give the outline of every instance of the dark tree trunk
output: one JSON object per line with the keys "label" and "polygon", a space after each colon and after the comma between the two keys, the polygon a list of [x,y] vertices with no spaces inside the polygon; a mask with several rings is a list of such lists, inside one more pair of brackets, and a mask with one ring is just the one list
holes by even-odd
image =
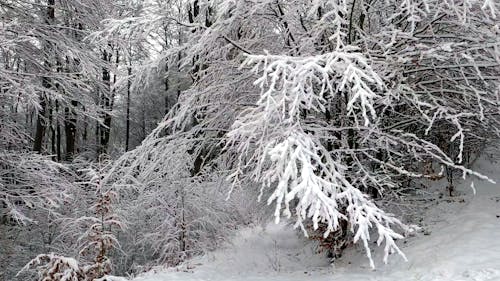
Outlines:
{"label": "dark tree trunk", "polygon": [[170,107],[169,96],[169,89],[170,89],[168,73],[168,62],[165,67],[166,72],[166,76],[164,81],[165,89],[165,95],[164,99],[165,105],[165,113],[166,115],[169,111],[171,106]]}
{"label": "dark tree trunk", "polygon": [[75,153],[76,144],[75,146],[76,140],[76,129],[77,118],[74,109],[78,105],[78,101],[71,101],[72,108],[65,107],[65,119],[64,123],[65,127],[66,145],[66,150],[65,161],[72,161]]}
{"label": "dark tree trunk", "polygon": [[[85,146],[87,144],[88,134],[88,122],[87,117],[84,117],[83,124],[83,126],[82,141]],[[83,111],[85,111],[85,107],[83,107]]]}
{"label": "dark tree trunk", "polygon": [[[72,161],[76,152],[77,128],[77,116],[76,109],[80,103],[76,100],[72,99],[71,102],[71,106],[65,108],[64,123],[65,130],[66,148],[65,161]],[[80,67],[80,60],[66,57],[66,64],[71,68],[70,71],[78,73],[79,65]],[[80,32],[75,31],[77,30],[82,31],[83,29],[83,23],[76,23],[72,25],[75,29],[73,33],[74,38],[79,42],[82,42]],[[80,74],[76,74],[77,77],[80,77]]]}
{"label": "dark tree trunk", "polygon": [[[46,96],[40,96],[40,109],[38,113],[34,143],[33,150],[41,154],[43,146],[43,142],[46,129],[46,121],[47,103]],[[46,16],[45,20],[46,24],[50,25],[53,23],[55,16],[55,0],[47,0]],[[51,82],[49,77],[45,76],[42,79],[42,86],[47,89],[51,89]],[[51,63],[49,62],[49,58],[46,58],[44,62],[45,71],[47,72],[46,75],[51,71]],[[47,54],[50,53],[52,47],[50,42],[43,42],[46,55]]]}
{"label": "dark tree trunk", "polygon": [[199,5],[198,0],[194,0],[196,1],[193,1],[193,5],[188,5],[188,19],[190,23],[194,23],[196,17],[198,16],[199,12]]}
{"label": "dark tree trunk", "polygon": [[143,140],[145,139],[147,135],[146,122],[146,115],[145,110],[146,112],[146,106],[144,102],[143,101],[142,108],[142,119],[141,121],[142,125],[141,127],[142,135],[141,139]]}
{"label": "dark tree trunk", "polygon": [[[110,89],[111,83],[111,74],[108,68],[103,68],[102,75],[102,79],[105,85],[105,92],[100,95],[101,99],[100,103],[103,110],[103,124],[99,124],[98,133],[98,157],[103,154],[107,154],[110,135],[111,116],[110,112],[112,109],[112,103],[113,97]],[[103,61],[110,62],[113,54],[109,54],[106,50],[103,53]]]}
{"label": "dark tree trunk", "polygon": [[46,102],[44,97],[41,97],[41,100],[40,105],[41,109],[39,110],[36,125],[36,129],[33,149],[35,152],[42,153],[43,141],[45,133],[46,124],[45,123],[46,107]]}
{"label": "dark tree trunk", "polygon": [[129,151],[130,128],[130,102],[131,86],[131,82],[130,77],[132,73],[132,69],[130,65],[129,64],[128,71],[128,76],[129,76],[127,84],[127,90],[126,109],[126,136],[125,147],[125,151]]}
{"label": "dark tree trunk", "polygon": [[51,154],[53,155],[52,157],[54,161],[57,160],[56,143],[56,134],[57,114],[57,110],[54,115],[54,112],[52,108],[52,105],[50,105],[49,108],[49,125],[50,129],[51,145]]}
{"label": "dark tree trunk", "polygon": [[[61,147],[61,127],[58,120],[56,120],[56,146],[57,160],[60,161],[61,161],[62,156]],[[57,100],[56,102],[56,112],[60,111],[59,110],[59,105]]]}

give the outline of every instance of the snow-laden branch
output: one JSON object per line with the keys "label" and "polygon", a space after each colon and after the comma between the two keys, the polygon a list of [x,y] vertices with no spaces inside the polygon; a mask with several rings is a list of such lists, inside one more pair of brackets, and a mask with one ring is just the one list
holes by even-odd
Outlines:
{"label": "snow-laden branch", "polygon": [[[336,98],[345,102],[347,116],[356,121],[358,113],[363,116],[364,122],[356,126],[369,126],[377,116],[374,105],[376,101],[385,90],[384,84],[361,54],[351,51],[339,51],[322,55],[300,58],[267,55],[261,56],[249,56],[243,65],[253,65],[253,71],[263,75],[254,82],[261,88],[261,94],[255,108],[248,109],[237,120],[228,134],[228,147],[234,144],[240,156],[237,171],[242,171],[249,168],[255,180],[262,183],[261,196],[267,188],[273,190],[267,200],[268,204],[276,203],[275,218],[278,223],[282,213],[290,218],[292,205],[297,221],[296,226],[300,226],[307,235],[303,222],[312,220],[314,230],[318,229],[320,223],[326,224],[325,238],[331,233],[339,230],[341,220],[347,221],[354,236],[354,241],[363,241],[371,266],[374,266],[368,243],[370,239],[370,229],[375,228],[379,234],[378,243],[386,242],[384,262],[390,253],[395,251],[404,256],[394,241],[403,237],[391,228],[395,226],[408,229],[405,225],[391,215],[386,213],[375,205],[370,198],[352,184],[356,181],[348,175],[344,157],[340,153],[334,158],[323,146],[317,136],[306,132],[302,125],[303,113],[316,114],[326,112],[327,99]],[[240,174],[236,172],[229,177],[237,184]]]}
{"label": "snow-laden branch", "polygon": [[[261,96],[257,104],[264,107],[265,112],[281,111],[281,121],[297,122],[302,109],[320,112],[325,112],[325,97],[334,98],[340,95],[346,95],[348,99],[347,107],[348,115],[356,115],[359,108],[364,119],[364,126],[368,125],[371,119],[377,118],[373,105],[375,99],[380,98],[380,94],[376,90],[384,91],[385,86],[382,80],[373,70],[363,55],[355,50],[346,49],[346,51],[337,51],[321,55],[297,58],[284,56],[262,55],[249,55],[243,65],[253,65],[253,72],[263,72],[261,77],[253,83],[261,88]],[[256,113],[262,108],[250,109]]]}

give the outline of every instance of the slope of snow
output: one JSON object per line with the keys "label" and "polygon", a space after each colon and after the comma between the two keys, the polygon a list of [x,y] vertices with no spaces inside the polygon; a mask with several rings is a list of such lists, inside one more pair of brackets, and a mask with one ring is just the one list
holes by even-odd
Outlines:
{"label": "slope of snow", "polygon": [[[268,281],[329,280],[339,281],[378,280],[384,281],[401,280],[440,281],[475,281],[500,280],[500,185],[475,180],[476,196],[470,186],[470,180],[466,180],[457,187],[457,191],[462,195],[451,198],[450,202],[443,202],[432,208],[426,222],[428,235],[419,234],[406,240],[401,246],[410,261],[404,262],[398,255],[391,256],[387,265],[381,263],[381,249],[375,249],[373,253],[378,261],[377,270],[371,270],[367,260],[360,247],[352,249],[346,253],[342,259],[330,265],[328,260],[323,254],[317,254],[313,243],[300,237],[286,225],[272,225],[244,229],[239,232],[228,247],[193,260],[175,269],[157,269],[134,279],[134,281],[220,281],[231,280]],[[483,161],[475,164],[475,168],[500,183],[500,166]]]}

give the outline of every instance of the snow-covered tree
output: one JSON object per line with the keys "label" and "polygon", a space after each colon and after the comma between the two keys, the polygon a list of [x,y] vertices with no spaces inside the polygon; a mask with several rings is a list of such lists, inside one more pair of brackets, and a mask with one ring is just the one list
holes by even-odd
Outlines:
{"label": "snow-covered tree", "polygon": [[[180,19],[156,10],[156,17],[124,20],[135,23],[135,30],[155,30],[163,22],[176,22],[193,33],[180,48],[185,55],[183,65],[191,68],[194,84],[189,90],[182,92],[177,106],[137,151],[145,164],[163,161],[168,153],[150,153],[159,149],[169,151],[169,142],[183,140],[192,158],[192,176],[202,169],[214,169],[229,176],[235,187],[248,185],[254,180],[261,184],[261,197],[266,196],[268,204],[275,204],[275,218],[294,216],[298,226],[306,230],[305,223],[311,221],[313,229],[322,228],[325,236],[340,231],[363,243],[372,266],[368,244],[372,228],[379,244],[385,242],[385,262],[389,253],[399,250],[394,241],[402,237],[396,230],[409,230],[405,224],[379,207],[374,199],[394,195],[406,179],[432,177],[417,164],[429,161],[467,175],[485,177],[469,169],[464,163],[464,152],[475,150],[471,145],[498,137],[498,71],[498,24],[496,6],[490,1],[341,1],[275,1],[261,0],[250,3],[243,1],[195,1],[187,3],[187,17]],[[132,33],[119,22],[110,22],[109,30]],[[165,57],[179,50],[175,48],[164,52]],[[220,164],[221,159],[227,161],[223,169]]]}
{"label": "snow-covered tree", "polygon": [[[452,196],[456,178],[470,176],[488,179],[470,168],[476,157],[500,137],[500,35],[497,2],[489,0],[383,0],[253,0],[115,0],[106,2],[91,0],[0,0],[0,231],[0,261],[9,260],[20,266],[39,253],[59,253],[38,256],[28,267],[39,267],[42,278],[63,279],[100,278],[109,273],[112,259],[114,272],[132,273],[160,263],[172,266],[218,246],[235,228],[267,218],[277,221],[288,219],[306,235],[319,240],[336,255],[353,242],[362,243],[372,267],[370,240],[384,246],[384,262],[393,251],[404,257],[396,242],[413,229],[412,221],[398,211],[399,205],[418,210],[413,200],[422,182],[446,178],[448,195]],[[127,228],[115,237],[122,221],[127,222]],[[17,243],[2,247],[9,239]]]}

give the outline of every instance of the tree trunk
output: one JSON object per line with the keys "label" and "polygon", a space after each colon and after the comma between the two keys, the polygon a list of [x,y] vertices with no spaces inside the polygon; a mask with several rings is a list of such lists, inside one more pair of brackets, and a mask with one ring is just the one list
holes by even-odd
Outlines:
{"label": "tree trunk", "polygon": [[57,115],[57,111],[54,113],[53,109],[51,104],[49,107],[49,123],[51,142],[50,141],[51,147],[51,151],[52,157],[54,161],[57,160],[56,143],[56,133]]}
{"label": "tree trunk", "polygon": [[35,134],[33,150],[36,152],[41,153],[42,151],[43,143],[43,139],[45,134],[45,130],[46,124],[45,125],[46,106],[46,102],[44,97],[41,97],[41,100],[40,105],[41,109],[39,110],[36,125],[36,130]]}
{"label": "tree trunk", "polygon": [[[110,112],[112,109],[112,94],[110,89],[111,83],[111,74],[108,68],[103,68],[102,73],[102,79],[105,85],[106,85],[105,92],[100,94],[101,100],[101,106],[104,112],[103,115],[103,124],[99,124],[98,133],[98,157],[103,154],[107,154],[110,135],[111,116]],[[109,54],[106,50],[103,53],[103,61],[110,62],[113,54]]]}
{"label": "tree trunk", "polygon": [[65,161],[72,161],[75,153],[76,144],[75,146],[76,140],[76,125],[77,121],[76,114],[73,108],[78,106],[78,101],[71,101],[72,108],[65,107],[65,119],[64,123],[65,127],[66,145],[66,150]]}
{"label": "tree trunk", "polygon": [[[46,127],[47,97],[42,95],[40,98],[40,109],[38,113],[34,143],[33,149],[35,152],[42,153],[43,143]],[[46,16],[45,21],[46,25],[51,25],[55,18],[55,0],[47,0]],[[45,58],[44,63],[44,70],[46,71],[45,75],[42,79],[42,86],[47,89],[51,89],[51,82],[47,75],[51,70],[51,63],[49,62],[49,58]],[[43,42],[44,46],[45,54],[49,54],[52,48],[52,44],[49,42]]]}
{"label": "tree trunk", "polygon": [[[62,154],[61,149],[61,128],[58,120],[56,120],[56,146],[57,160],[60,161],[61,161]],[[57,100],[56,103],[56,112],[59,112],[59,105]]]}
{"label": "tree trunk", "polygon": [[130,64],[129,63],[128,71],[128,75],[129,77],[127,83],[127,90],[126,109],[126,134],[125,147],[125,151],[129,151],[130,128],[130,102],[131,86],[131,82],[130,77],[132,73],[132,69]]}

